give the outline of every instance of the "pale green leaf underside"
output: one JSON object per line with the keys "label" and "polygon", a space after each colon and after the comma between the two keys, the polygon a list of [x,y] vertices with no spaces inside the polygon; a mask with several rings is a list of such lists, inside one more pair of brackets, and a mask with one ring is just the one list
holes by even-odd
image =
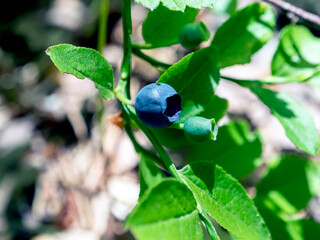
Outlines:
{"label": "pale green leaf underside", "polygon": [[180,11],[184,11],[187,5],[188,6],[194,8],[201,9],[199,8],[206,7],[213,8],[214,6],[214,0],[135,0],[135,1],[152,10],[156,8],[161,3],[165,6],[171,10]]}
{"label": "pale green leaf underside", "polygon": [[131,228],[133,232],[138,239],[173,239],[171,240],[197,239],[202,240],[202,232],[197,209],[197,204],[191,191],[183,184],[174,179],[167,179],[150,189],[148,189],[139,202],[126,221],[126,227]]}
{"label": "pale green leaf underside", "polygon": [[298,82],[308,80],[311,82],[319,85],[320,67],[320,38],[316,38],[305,26],[288,25],[281,31],[279,44],[272,61],[272,71],[273,77],[272,79],[274,83],[280,83],[284,81],[289,82]]}
{"label": "pale green leaf underside", "polygon": [[92,49],[81,47],[76,47],[72,45],[68,44],[60,44],[48,48],[46,52],[59,70],[63,73],[68,73],[76,76],[77,78],[82,79],[87,78],[91,80],[95,83],[101,94],[106,100],[114,97],[113,89],[113,72],[112,68],[105,58],[96,51]]}
{"label": "pale green leaf underside", "polygon": [[198,115],[204,112],[214,97],[214,91],[218,84],[220,77],[218,63],[218,56],[215,48],[207,47],[192,53],[186,56],[172,66],[160,77],[159,82],[170,84],[180,95],[182,100],[182,110],[180,122],[184,122],[189,117]]}
{"label": "pale green leaf underside", "polygon": [[153,223],[139,226],[133,228],[133,233],[138,240],[162,240],[166,239],[175,240],[203,240],[203,234],[202,229],[200,223],[199,215],[197,211],[193,211],[193,212],[187,215],[181,217]]}
{"label": "pale green leaf underside", "polygon": [[[252,200],[247,195],[243,187],[230,175],[225,172],[221,167],[217,166],[212,168],[209,164],[205,167],[197,167],[191,165],[182,170],[183,177],[188,184],[200,203],[204,210],[223,227],[237,236],[244,240],[265,240],[270,239],[270,234],[263,220],[259,214]],[[213,168],[213,173],[208,171]],[[193,163],[196,164],[204,164],[202,163]]]}
{"label": "pale green leaf underside", "polygon": [[272,9],[269,5],[262,3],[254,3],[239,11],[232,15],[217,31],[212,42],[213,46],[217,47],[221,55],[220,66],[221,68],[237,64],[244,64],[250,62],[251,56],[261,48],[266,43],[272,38],[275,25],[275,17]]}
{"label": "pale green leaf underside", "polygon": [[255,93],[266,106],[269,107],[272,113],[280,122],[284,128],[287,136],[299,149],[313,155],[317,154],[319,147],[319,134],[317,130],[312,116],[308,110],[292,98],[286,93],[274,92],[270,90],[259,87],[251,87],[251,91]]}
{"label": "pale green leaf underside", "polygon": [[187,187],[176,180],[172,179],[168,179],[161,182],[146,192],[144,196],[140,199],[138,204],[132,212],[126,221],[126,226],[133,227],[156,222],[168,220],[174,218],[178,218],[186,215],[191,213],[195,210],[197,205],[190,190]]}

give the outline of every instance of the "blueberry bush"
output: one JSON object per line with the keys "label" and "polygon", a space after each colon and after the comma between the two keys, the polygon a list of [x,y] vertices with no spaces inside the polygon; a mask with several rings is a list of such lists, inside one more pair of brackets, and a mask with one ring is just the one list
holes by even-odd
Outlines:
{"label": "blueberry bush", "polygon": [[[253,54],[260,50],[274,35],[276,24],[274,9],[266,3],[256,2],[235,12],[235,1],[225,1],[225,10],[230,16],[213,35],[203,22],[196,22],[197,15],[202,8],[215,8],[215,1],[199,0],[135,0],[149,10],[141,31],[145,44],[131,43],[131,0],[122,0],[123,38],[123,56],[120,79],[115,79],[112,67],[97,50],[65,44],[48,47],[46,53],[61,72],[72,74],[81,79],[87,78],[93,81],[103,99],[117,98],[120,103],[125,129],[140,157],[139,169],[140,185],[139,201],[124,224],[138,240],[160,240],[241,239],[245,240],[290,239],[320,239],[320,225],[309,214],[303,214],[311,199],[320,192],[320,165],[311,158],[319,152],[319,135],[312,116],[308,110],[288,94],[272,90],[273,84],[306,82],[319,88],[320,70],[320,39],[314,36],[306,26],[290,24],[281,29],[278,44],[271,65],[272,75],[263,79],[253,80],[236,79],[220,75],[220,69],[233,65],[249,63]],[[249,90],[259,98],[282,125],[286,135],[301,153],[283,154],[268,162],[254,193],[250,198],[240,181],[247,177],[252,171],[261,166],[262,140],[259,132],[251,132],[247,121],[232,121],[220,125],[219,120],[227,113],[228,101],[214,94],[221,78]],[[133,53],[152,65],[160,73],[158,81],[141,89],[133,101],[130,95],[131,57]],[[187,54],[173,65],[156,60],[147,54],[147,49],[167,47],[178,43],[186,48]],[[188,164],[179,169],[173,162],[169,153],[182,148],[187,150]],[[145,149],[135,138],[135,129],[141,129],[155,149]],[[218,10],[222,8],[221,0],[217,0]],[[204,40],[206,47],[201,47]]]}

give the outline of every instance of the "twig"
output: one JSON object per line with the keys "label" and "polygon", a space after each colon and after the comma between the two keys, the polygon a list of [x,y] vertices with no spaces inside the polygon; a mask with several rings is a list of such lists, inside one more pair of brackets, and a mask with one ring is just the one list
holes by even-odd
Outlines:
{"label": "twig", "polygon": [[262,1],[267,2],[275,6],[280,8],[285,11],[288,12],[292,13],[298,17],[311,23],[315,25],[317,25],[318,28],[320,28],[320,16],[317,15],[306,11],[291,4],[282,0],[264,0]]}
{"label": "twig", "polygon": [[101,54],[103,51],[103,49],[106,44],[107,34],[108,17],[109,1],[110,0],[101,0],[100,14],[99,19],[99,27],[98,38],[97,49]]}
{"label": "twig", "polygon": [[141,58],[145,60],[151,64],[152,66],[156,67],[160,67],[166,69],[172,66],[171,65],[171,64],[164,63],[153,58],[143,53],[140,49],[136,48],[132,48],[132,53]]}

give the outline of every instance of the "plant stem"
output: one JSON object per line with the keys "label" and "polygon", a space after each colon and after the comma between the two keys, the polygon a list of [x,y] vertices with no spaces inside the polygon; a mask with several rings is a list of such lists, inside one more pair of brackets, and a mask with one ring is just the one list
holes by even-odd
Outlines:
{"label": "plant stem", "polygon": [[264,83],[259,81],[260,80],[243,80],[230,77],[221,75],[220,74],[220,78],[234,82],[242,86],[246,86],[250,85],[249,86],[253,84],[260,84]]}
{"label": "plant stem", "polygon": [[179,43],[179,39],[176,39],[171,42],[161,46],[159,45],[154,46],[154,45],[148,43],[142,44],[132,44],[133,49],[134,48],[141,49],[152,49],[166,47],[173,46],[171,45],[177,44]]}
{"label": "plant stem", "polygon": [[148,44],[132,44],[132,48],[143,49],[153,49],[158,48],[153,46],[154,45]]}
{"label": "plant stem", "polygon": [[164,63],[153,58],[147,55],[140,50],[140,49],[133,47],[132,49],[132,53],[148,62],[153,66],[156,67],[160,67],[166,69],[172,66],[171,65],[171,64]]}
{"label": "plant stem", "polygon": [[158,153],[164,164],[169,171],[172,175],[173,176],[181,181],[185,182],[184,181],[178,172],[178,171],[173,163],[170,158],[170,157],[166,151],[163,147],[154,136],[150,130],[142,123],[140,121],[136,115],[130,107],[124,104],[122,106],[124,110],[129,117],[130,118],[134,120],[147,137],[150,141]]}
{"label": "plant stem", "polygon": [[129,137],[132,142],[136,152],[139,153],[146,155],[151,158],[154,162],[163,168],[165,167],[161,159],[158,155],[151,151],[146,149],[139,144],[136,139],[133,133],[130,122],[130,119],[126,111],[123,111],[124,124],[124,128]]}
{"label": "plant stem", "polygon": [[302,19],[317,26],[318,30],[320,27],[320,18],[318,15],[308,12],[289,3],[285,1],[281,0],[262,0],[269,3],[287,12],[293,13],[293,14]]}
{"label": "plant stem", "polygon": [[[133,111],[129,107],[124,104],[122,106],[129,118],[133,119],[148,138],[160,156],[160,157],[164,164],[171,174],[174,177],[189,188],[190,190],[190,187],[187,182],[183,179],[176,168],[167,152],[154,136],[150,130],[142,123],[140,121]],[[198,204],[198,208],[200,217],[205,225],[211,240],[219,240],[219,238],[208,216],[201,206],[202,205]],[[195,199],[198,203],[200,202],[194,194]]]}
{"label": "plant stem", "polygon": [[208,215],[202,211],[200,214],[200,217],[204,224],[207,231],[209,235],[211,240],[220,240],[220,239],[210,219]]}
{"label": "plant stem", "polygon": [[122,12],[123,34],[123,59],[121,69],[121,79],[127,81],[126,95],[130,100],[130,87],[131,65],[131,35],[132,31],[131,12],[131,0],[121,0],[122,4]]}
{"label": "plant stem", "polygon": [[102,53],[103,51],[104,46],[106,45],[107,33],[108,14],[109,4],[109,0],[101,0],[100,14],[99,18],[99,22],[98,39],[97,48],[98,52]]}
{"label": "plant stem", "polygon": [[238,79],[222,75],[221,74],[220,78],[231,81],[243,86],[251,86],[254,84],[265,84],[269,85],[274,84],[281,84],[298,82],[300,83],[305,82],[316,76],[320,75],[320,69],[318,66],[313,73],[305,76],[301,75],[302,76],[291,76],[287,77],[271,76],[262,79],[256,80]]}
{"label": "plant stem", "polygon": [[[144,152],[152,155],[152,159],[156,160],[160,159],[158,157],[154,158],[154,154],[140,146],[134,136],[130,124],[130,119],[136,122],[140,128],[148,138],[158,153],[163,164],[159,163],[161,166],[165,165],[166,169],[171,173],[171,175],[184,184],[190,189],[189,185],[186,182],[179,173],[172,161],[169,155],[152,133],[138,118],[130,105],[125,105],[130,103],[130,86],[131,64],[131,50],[132,52],[131,39],[132,26],[131,21],[131,0],[122,0],[123,30],[123,52],[124,50],[123,60],[121,68],[121,77],[116,90],[116,94],[121,103],[125,120],[125,129],[133,144],[137,152]],[[220,240],[209,218],[201,206],[198,206],[200,216],[205,225],[211,239],[212,240]],[[132,51],[145,59],[153,65],[161,66],[165,68],[171,67],[169,64],[162,63],[144,54],[138,49]]]}

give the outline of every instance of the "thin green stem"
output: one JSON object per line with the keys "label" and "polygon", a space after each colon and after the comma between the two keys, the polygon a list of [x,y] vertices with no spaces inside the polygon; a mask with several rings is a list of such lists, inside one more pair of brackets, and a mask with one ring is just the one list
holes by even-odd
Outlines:
{"label": "thin green stem", "polygon": [[147,55],[140,50],[141,49],[135,48],[133,46],[132,51],[132,53],[148,62],[153,66],[156,67],[160,67],[166,69],[172,66],[170,65],[172,64],[168,64],[157,60]]}
{"label": "thin green stem", "polygon": [[[131,64],[131,53],[132,49],[131,42],[131,33],[132,29],[131,18],[131,0],[122,0],[123,30],[123,48],[124,52],[122,65],[121,70],[121,78],[115,91],[118,98],[121,102],[124,116],[126,118],[125,125],[125,129],[133,143],[135,148],[138,153],[145,150],[139,145],[134,136],[130,124],[130,119],[136,122],[136,123],[148,138],[154,147],[167,170],[171,173],[171,175],[184,184],[190,189],[190,187],[182,177],[179,173],[172,161],[169,155],[163,147],[158,141],[149,129],[139,120],[134,111],[130,103],[130,86]],[[218,240],[215,230],[210,220],[205,212],[200,205],[198,207],[200,215],[206,227],[210,237],[213,240]],[[144,54],[140,50],[135,52],[139,54],[150,61],[154,64],[159,64],[163,66],[169,67],[169,65],[165,65],[162,63]]]}
{"label": "thin green stem", "polygon": [[122,12],[123,34],[123,59],[121,69],[121,79],[126,80],[127,82],[126,94],[129,99],[130,99],[130,87],[131,65],[131,35],[132,31],[131,12],[131,0],[121,0],[122,4]]}
{"label": "thin green stem", "polygon": [[234,82],[242,86],[247,86],[251,84],[256,83],[262,84],[263,83],[258,80],[243,80],[230,77],[226,76],[220,75],[220,78]]}
{"label": "thin green stem", "polygon": [[281,84],[298,82],[299,83],[305,82],[316,76],[320,75],[320,67],[317,67],[313,73],[299,76],[291,76],[285,77],[275,76],[271,76],[264,78],[256,80],[257,79],[252,80],[240,79],[238,79],[231,77],[221,75],[220,77],[223,79],[231,81],[236,83],[242,86],[247,87],[251,86],[254,84],[266,84],[270,85],[275,84]]}
{"label": "thin green stem", "polygon": [[153,45],[148,43],[142,44],[132,44],[133,49],[134,48],[141,49],[152,49],[166,47],[173,46],[171,45],[177,44],[179,43],[179,39],[176,39],[172,41],[171,42],[161,46],[162,45]]}
{"label": "thin green stem", "polygon": [[220,239],[211,221],[209,217],[206,213],[202,211],[201,213],[200,211],[200,217],[205,226],[206,229],[209,235],[211,240],[220,240]]}
{"label": "thin green stem", "polygon": [[132,44],[132,48],[143,49],[154,49],[158,47],[154,47],[152,44]]}
{"label": "thin green stem", "polygon": [[155,163],[163,168],[165,167],[161,159],[158,155],[151,151],[146,149],[139,144],[136,139],[133,133],[130,122],[130,119],[126,111],[123,111],[124,124],[124,128],[134,146],[136,152],[147,156],[155,162]]}
{"label": "thin green stem", "polygon": [[169,155],[163,147],[154,136],[150,130],[142,123],[140,121],[136,115],[133,111],[129,106],[122,104],[123,108],[126,113],[127,115],[128,113],[129,118],[133,119],[148,138],[158,153],[163,162],[167,169],[172,175],[173,176],[181,181],[183,181],[183,180],[178,172]]}
{"label": "thin green stem", "polygon": [[97,48],[98,52],[102,53],[103,51],[104,46],[106,45],[107,33],[108,14],[109,6],[109,0],[101,0],[100,14],[99,18],[99,22],[98,39]]}
{"label": "thin green stem", "polygon": [[[129,118],[133,119],[148,138],[158,153],[160,157],[164,164],[171,174],[174,177],[184,184],[190,189],[190,187],[188,184],[182,177],[179,173],[172,161],[169,155],[163,147],[154,136],[150,130],[142,123],[140,121],[137,117],[136,115],[130,107],[123,104],[122,106]],[[199,204],[198,204],[198,208],[200,216],[208,232],[211,239],[212,240],[219,240],[219,238],[208,216],[200,204]],[[195,195],[195,197],[198,203],[199,203],[199,201]]]}

